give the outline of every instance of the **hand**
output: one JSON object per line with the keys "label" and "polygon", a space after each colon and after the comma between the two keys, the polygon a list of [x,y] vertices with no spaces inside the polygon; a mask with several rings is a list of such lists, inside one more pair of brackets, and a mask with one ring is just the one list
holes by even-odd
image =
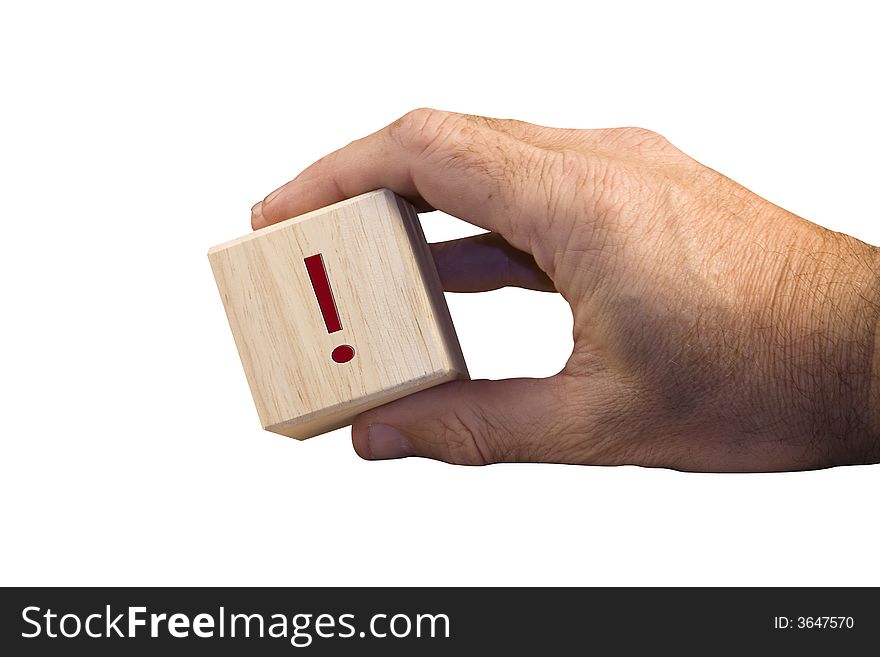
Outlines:
{"label": "hand", "polygon": [[353,444],[361,457],[378,459],[417,455],[463,464],[521,461],[614,465],[630,464],[710,471],[756,471],[801,469],[880,461],[880,259],[876,248],[796,217],[683,154],[661,136],[643,129],[567,130],[424,109],[413,111],[384,129],[323,158],[252,208],[255,229],[384,186],[411,200],[421,212],[437,208],[492,232],[431,246],[446,290],[475,292],[509,285],[561,293],[574,315],[574,351],[561,373],[547,379],[479,380],[448,383],[361,414],[353,426]]}

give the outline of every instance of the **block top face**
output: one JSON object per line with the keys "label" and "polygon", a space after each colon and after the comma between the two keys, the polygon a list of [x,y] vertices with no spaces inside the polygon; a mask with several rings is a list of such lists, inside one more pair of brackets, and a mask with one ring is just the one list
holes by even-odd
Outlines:
{"label": "block top face", "polygon": [[465,369],[433,264],[413,207],[387,190],[379,190],[279,223],[209,250],[209,257],[263,427],[301,420],[388,395],[392,391]]}

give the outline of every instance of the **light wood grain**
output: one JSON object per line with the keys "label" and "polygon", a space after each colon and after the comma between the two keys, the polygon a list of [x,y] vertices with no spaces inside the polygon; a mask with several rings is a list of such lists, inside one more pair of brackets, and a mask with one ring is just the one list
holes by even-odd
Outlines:
{"label": "light wood grain", "polygon": [[[361,412],[428,387],[456,379],[469,377],[434,264],[415,211],[409,203],[384,188],[277,224],[211,249],[208,255],[262,426],[268,430],[301,440],[349,424]],[[303,259],[321,252],[342,324],[342,331],[328,333]],[[332,349],[341,344],[352,345],[356,356],[348,363],[335,363],[331,358]]]}

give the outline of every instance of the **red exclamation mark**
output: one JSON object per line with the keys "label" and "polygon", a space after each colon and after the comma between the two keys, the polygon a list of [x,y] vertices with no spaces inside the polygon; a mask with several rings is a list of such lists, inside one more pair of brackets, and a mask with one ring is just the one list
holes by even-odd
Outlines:
{"label": "red exclamation mark", "polygon": [[[323,260],[322,254],[319,253],[305,258],[304,262],[308,272],[328,333],[332,333],[342,330],[342,326],[333,295],[329,280]],[[343,344],[335,348],[331,354],[333,362],[344,363],[351,361],[355,354],[353,347]]]}

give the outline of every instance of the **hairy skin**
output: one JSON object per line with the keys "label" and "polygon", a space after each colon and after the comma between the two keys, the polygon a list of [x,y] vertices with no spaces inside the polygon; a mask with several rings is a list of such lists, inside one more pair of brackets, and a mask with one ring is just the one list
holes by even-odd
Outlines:
{"label": "hairy skin", "polygon": [[422,212],[437,208],[492,232],[431,247],[446,290],[476,292],[509,285],[561,293],[574,315],[574,350],[563,371],[551,378],[456,382],[425,391],[365,413],[353,425],[354,448],[366,459],[418,455],[463,464],[521,461],[614,465],[631,464],[703,471],[763,471],[804,469],[880,461],[880,261],[877,248],[794,216],[684,154],[659,135],[644,129],[566,130],[420,108],[321,160],[252,208],[252,227],[258,228],[379,187],[387,187],[412,200]]}

